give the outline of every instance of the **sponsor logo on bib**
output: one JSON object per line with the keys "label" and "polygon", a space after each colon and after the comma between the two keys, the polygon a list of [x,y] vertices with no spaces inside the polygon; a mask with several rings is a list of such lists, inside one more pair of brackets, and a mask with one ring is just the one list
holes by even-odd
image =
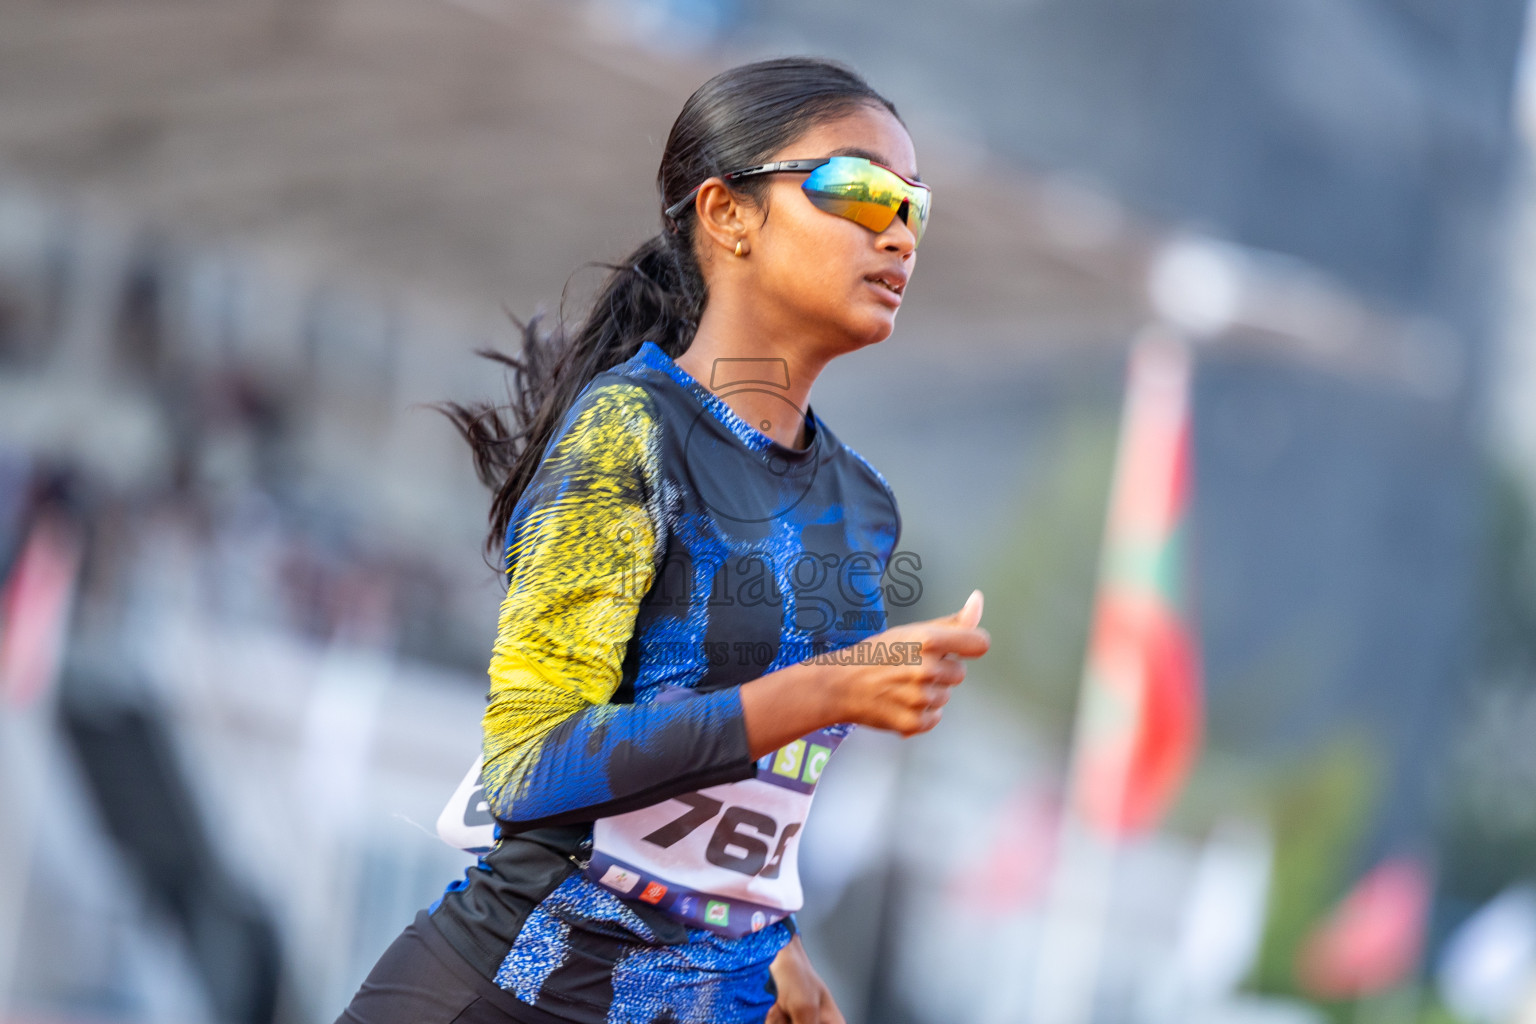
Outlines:
{"label": "sponsor logo on bib", "polygon": [[729,904],[721,901],[711,901],[707,902],[705,914],[706,923],[721,927],[727,927],[729,923]]}
{"label": "sponsor logo on bib", "polygon": [[657,882],[650,882],[639,895],[639,900],[652,904],[657,904],[667,894],[668,887]]}
{"label": "sponsor logo on bib", "polygon": [[803,759],[807,744],[805,740],[799,739],[783,747],[778,751],[773,764],[772,770],[775,774],[790,778],[796,778],[800,776]]}
{"label": "sponsor logo on bib", "polygon": [[630,893],[640,881],[640,875],[613,864],[601,878],[601,883],[606,886],[621,893]]}
{"label": "sponsor logo on bib", "polygon": [[812,784],[817,783],[832,753],[831,748],[817,744],[810,744],[803,776],[803,781]]}

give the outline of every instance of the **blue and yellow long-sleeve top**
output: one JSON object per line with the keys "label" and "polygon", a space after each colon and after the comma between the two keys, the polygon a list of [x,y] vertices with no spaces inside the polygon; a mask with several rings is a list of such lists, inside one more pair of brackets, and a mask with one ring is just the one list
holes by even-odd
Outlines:
{"label": "blue and yellow long-sleeve top", "polygon": [[[805,449],[783,447],[742,419],[649,342],[632,359],[598,376],[573,404],[509,522],[506,548],[507,590],[490,668],[490,694],[484,717],[485,797],[500,826],[500,841],[435,907],[431,918],[450,943],[487,976],[544,1015],[581,1024],[760,1021],[772,1002],[766,968],[792,932],[788,921],[736,940],[693,929],[644,904],[619,897],[583,879],[577,868],[594,821],[706,787],[753,777],[737,686],[822,651],[839,649],[885,628],[886,598],[912,596],[913,576],[885,575],[900,528],[894,498],[882,477],[807,410]],[[777,395],[787,381],[777,360],[721,361],[714,384],[723,395],[744,387]],[[679,688],[694,692],[691,700],[657,700]]]}

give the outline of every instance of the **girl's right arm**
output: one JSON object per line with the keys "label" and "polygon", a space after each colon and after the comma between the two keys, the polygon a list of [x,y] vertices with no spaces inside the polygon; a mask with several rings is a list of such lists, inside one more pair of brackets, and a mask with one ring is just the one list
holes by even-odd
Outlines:
{"label": "girl's right arm", "polygon": [[483,720],[485,797],[495,817],[521,828],[588,820],[644,806],[684,792],[752,776],[739,691],[730,688],[671,703],[611,704],[621,679],[623,654],[632,636],[640,600],[652,582],[662,526],[653,506],[659,489],[657,416],[648,394],[635,384],[599,384],[582,394],[519,503],[513,518],[509,555],[512,566],[490,667],[490,694]]}

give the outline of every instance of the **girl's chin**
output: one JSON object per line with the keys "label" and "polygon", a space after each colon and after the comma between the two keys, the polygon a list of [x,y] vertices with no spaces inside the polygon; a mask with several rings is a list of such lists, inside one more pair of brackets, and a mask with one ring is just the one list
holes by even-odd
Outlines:
{"label": "girl's chin", "polygon": [[856,349],[881,342],[889,338],[894,328],[894,312],[888,316],[873,318],[859,325],[858,329],[850,330],[848,336],[852,342],[852,348]]}
{"label": "girl's chin", "polygon": [[829,311],[819,310],[808,319],[822,319],[826,337],[844,339],[837,347],[849,351],[886,340],[893,333],[896,317],[896,310],[883,305],[849,302],[835,310],[835,316],[824,316]]}
{"label": "girl's chin", "polygon": [[871,342],[884,340],[893,332],[898,310],[894,308],[882,307],[873,311],[869,317]]}

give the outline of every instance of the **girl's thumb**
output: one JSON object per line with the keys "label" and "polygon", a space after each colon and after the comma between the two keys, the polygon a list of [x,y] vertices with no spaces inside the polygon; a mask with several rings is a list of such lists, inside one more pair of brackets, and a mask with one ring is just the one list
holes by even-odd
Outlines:
{"label": "girl's thumb", "polygon": [[978,626],[982,616],[984,599],[982,592],[978,589],[972,591],[964,605],[954,616],[955,623],[965,628],[974,628]]}

